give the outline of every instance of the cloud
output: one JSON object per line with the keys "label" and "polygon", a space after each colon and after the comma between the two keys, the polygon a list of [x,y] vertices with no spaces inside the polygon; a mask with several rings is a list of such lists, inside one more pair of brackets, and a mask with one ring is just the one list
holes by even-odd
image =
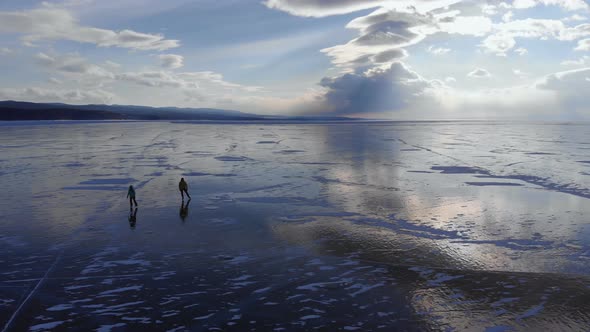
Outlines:
{"label": "cloud", "polygon": [[29,87],[27,88],[0,88],[0,99],[21,100],[36,102],[60,102],[76,104],[93,104],[91,103],[110,104],[114,97],[114,95],[107,91],[99,89],[91,90],[69,89],[48,89],[37,87]]}
{"label": "cloud", "polygon": [[[346,28],[359,31],[359,36],[346,43],[322,49],[321,51],[331,58],[333,64],[345,71],[350,71],[359,67],[365,69],[373,65],[391,64],[407,55],[401,51],[396,51],[408,46],[414,45],[423,40],[426,36],[440,31],[473,35],[482,34],[490,28],[491,22],[488,18],[480,17],[466,18],[457,16],[456,11],[446,13],[443,8],[458,3],[458,0],[433,0],[411,1],[400,0],[362,1],[305,0],[301,1],[285,0],[268,0],[264,3],[270,8],[286,11],[294,15],[312,17],[319,17],[352,12],[356,10],[380,7],[369,14],[354,19],[347,24]],[[434,14],[435,9],[441,11]]]}
{"label": "cloud", "polygon": [[560,7],[566,10],[572,11],[579,10],[584,10],[589,9],[589,5],[583,1],[585,0],[514,0],[511,7],[517,9],[526,9],[534,7],[541,5],[549,6],[551,5]]}
{"label": "cloud", "polygon": [[414,100],[425,97],[429,88],[436,86],[436,82],[426,80],[400,62],[396,62],[386,69],[375,68],[362,73],[350,73],[334,78],[324,78],[319,85],[327,89],[323,97],[326,109],[338,114],[355,114],[384,112],[401,110],[406,107]]}
{"label": "cloud", "polygon": [[262,3],[269,8],[284,11],[296,16],[311,17],[321,17],[351,13],[362,10],[380,7],[390,10],[402,10],[413,9],[419,12],[427,12],[434,9],[448,6],[460,2],[460,0],[365,0],[266,0]]}
{"label": "cloud", "polygon": [[365,54],[344,64],[353,66],[360,70],[363,68],[371,68],[376,65],[385,65],[390,64],[393,62],[401,60],[407,57],[408,53],[403,49],[394,48],[394,49],[387,50],[374,54]]}
{"label": "cloud", "polygon": [[195,86],[214,86],[218,88],[224,89],[228,91],[242,91],[253,92],[262,90],[257,86],[250,86],[233,83],[225,80],[222,74],[210,71],[203,71],[199,72],[182,72],[175,74],[179,79],[185,82],[185,85],[190,87]]}
{"label": "cloud", "polygon": [[537,82],[536,87],[541,90],[547,90],[554,93],[560,105],[559,111],[565,113],[572,113],[583,117],[588,118],[588,112],[590,109],[590,105],[588,104],[587,91],[590,91],[590,67],[583,68],[560,72],[548,75]]}
{"label": "cloud", "polygon": [[506,52],[513,48],[516,44],[515,39],[511,36],[507,34],[499,34],[495,35],[491,35],[484,39],[480,45],[487,53],[492,53],[499,56],[506,56]]}
{"label": "cloud", "polygon": [[[380,58],[376,55],[384,52],[402,48],[417,44],[427,36],[439,32],[443,32],[470,35],[481,35],[491,27],[491,21],[484,17],[457,17],[456,11],[437,13],[436,15],[428,11],[424,12],[419,11],[415,8],[397,9],[389,9],[384,7],[378,9],[367,15],[354,19],[347,24],[346,28],[357,30],[360,35],[345,44],[337,45],[320,50],[329,56],[335,65],[349,70],[358,67],[367,65],[367,59],[372,60]],[[453,3],[453,1],[431,1],[428,8],[434,8],[438,5]],[[394,57],[390,63],[399,59]],[[374,65],[380,64],[374,61]]]}
{"label": "cloud", "polygon": [[[142,72],[127,72],[115,75],[117,80],[129,82],[144,86],[151,87],[170,87],[174,88],[189,87],[186,83],[171,72],[161,71],[144,71]],[[193,89],[199,87],[195,84],[196,85],[191,86]]]}
{"label": "cloud", "polygon": [[[261,87],[244,85],[226,81],[222,75],[211,71],[191,72],[180,72],[175,70],[159,69],[147,69],[136,71],[127,71],[119,64],[109,61],[96,64],[90,62],[85,58],[75,53],[59,54],[52,52],[45,53],[40,52],[34,56],[34,61],[50,75],[46,83],[48,88],[38,86],[31,90],[21,89],[13,89],[5,90],[5,95],[13,95],[22,100],[39,101],[54,101],[78,103],[98,102],[102,103],[114,100],[120,103],[155,105],[167,106],[171,104],[182,106],[198,106],[217,107],[219,103],[230,98],[245,101],[245,96],[257,93],[262,94]],[[57,90],[57,86],[63,89],[63,93]]]}
{"label": "cloud", "polygon": [[61,1],[44,1],[40,4],[44,7],[49,8],[58,8],[77,7],[91,4],[96,0],[63,0]]}
{"label": "cloud", "polygon": [[529,74],[519,69],[513,69],[512,71],[514,75],[520,78],[525,78],[529,76]]}
{"label": "cloud", "polygon": [[[35,56],[36,62],[52,74],[58,74],[66,77],[67,81],[76,81],[82,85],[102,86],[114,82],[131,83],[138,86],[157,88],[181,88],[187,90],[201,89],[210,93],[214,91],[246,91],[250,92],[259,91],[260,87],[241,85],[225,81],[222,75],[211,71],[191,72],[181,72],[166,70],[122,71],[121,65],[107,60],[103,65],[90,63],[87,59],[75,53],[65,54],[48,54],[41,52]],[[164,59],[172,58],[181,62],[183,57],[173,55],[167,54]]]}
{"label": "cloud", "polygon": [[468,73],[467,76],[473,78],[487,78],[491,77],[491,73],[485,69],[482,68],[478,68]]}
{"label": "cloud", "polygon": [[485,3],[481,5],[481,10],[482,14],[489,16],[492,16],[498,14],[498,6]]}
{"label": "cloud", "polygon": [[64,83],[60,80],[56,78],[52,77],[51,77],[47,80],[51,83],[56,84],[61,84]]}
{"label": "cloud", "polygon": [[580,59],[576,60],[568,60],[561,62],[561,65],[568,66],[579,66],[590,65],[590,56],[585,56],[587,55],[583,56]]}
{"label": "cloud", "polygon": [[499,23],[493,25],[494,33],[485,38],[480,45],[485,52],[503,56],[511,49],[516,46],[516,42],[515,38],[531,38],[544,40],[549,39],[553,39],[563,41],[573,41],[590,35],[590,23],[581,24],[571,27],[566,26],[562,21],[547,19],[536,19],[528,18],[521,20],[515,20],[507,22]]}
{"label": "cloud", "polygon": [[0,56],[10,55],[14,53],[14,50],[7,48],[3,47],[1,48],[0,49]]}
{"label": "cloud", "polygon": [[262,3],[270,8],[284,11],[296,16],[311,17],[321,17],[333,15],[344,14],[366,9],[378,7],[384,4],[387,1],[379,0],[341,0],[337,1],[331,0],[267,0]]}
{"label": "cloud", "polygon": [[513,51],[519,55],[519,56],[523,56],[527,54],[528,54],[528,50],[525,48],[521,47],[516,49]]}
{"label": "cloud", "polygon": [[588,20],[588,18],[584,16],[578,14],[574,14],[574,15],[568,17],[562,20],[565,21],[583,21]]}
{"label": "cloud", "polygon": [[577,69],[555,73],[546,76],[538,82],[537,81],[536,87],[540,89],[550,90],[571,93],[581,94],[586,95],[590,88],[590,81],[587,80],[590,76],[590,66],[585,68]]}
{"label": "cloud", "polygon": [[[501,2],[486,1],[483,5],[477,2],[449,3],[445,5],[437,1],[432,1],[425,8],[426,1],[413,1],[419,8],[404,7],[411,1],[377,1],[285,0],[269,0],[264,3],[269,7],[284,11],[296,16],[319,17],[353,12],[358,10],[380,7],[367,14],[352,20],[346,27],[357,31],[358,35],[346,43],[321,49],[342,72],[339,76],[324,78],[319,85],[325,90],[320,95],[323,107],[337,114],[354,115],[379,114],[414,118],[421,114],[429,118],[444,118],[453,114],[458,118],[498,116],[502,113],[507,117],[513,117],[514,108],[521,110],[516,117],[554,115],[558,106],[562,105],[566,86],[573,83],[565,74],[547,78],[547,85],[526,83],[525,85],[491,89],[456,89],[445,85],[457,82],[453,77],[444,80],[426,79],[410,69],[400,61],[407,56],[404,48],[420,43],[429,36],[443,33],[459,35],[483,37],[478,47],[485,52],[506,57],[510,51],[520,56],[528,55],[528,50],[516,44],[520,38],[541,40],[578,41],[578,49],[583,51],[587,47],[586,40],[590,35],[590,24],[582,22],[587,19],[577,13],[566,20],[529,18],[521,19],[520,10],[541,6],[558,6],[567,11],[588,10],[588,4],[582,0],[520,0]],[[493,76],[487,69],[477,68],[466,75],[474,79],[488,79]],[[432,54],[446,54],[449,49],[432,45],[425,50]],[[385,61],[379,62],[377,55],[392,50],[401,50]],[[513,74],[523,81],[533,75],[514,68]],[[590,81],[590,76],[576,78],[580,87],[586,89],[585,83]],[[557,81],[561,82],[560,90],[553,89]]]}
{"label": "cloud", "polygon": [[590,36],[590,24],[586,23],[570,27],[566,26],[562,21],[549,19],[540,19],[526,18],[528,19],[516,20],[494,25],[494,29],[498,30],[500,34],[505,34],[514,37],[528,38],[553,39],[564,41],[571,41],[586,36]]}
{"label": "cloud", "polygon": [[427,48],[427,52],[428,52],[435,55],[443,55],[448,53],[452,50],[448,48],[436,47],[432,46],[432,45]]}
{"label": "cloud", "polygon": [[121,64],[108,60],[106,61],[105,62],[105,66],[110,68],[112,69],[116,69],[121,68]]}
{"label": "cloud", "polygon": [[[269,0],[264,3],[270,8],[282,10],[298,16],[319,17],[341,13],[347,13],[362,9],[380,7],[367,15],[361,16],[349,22],[345,27],[358,31],[358,36],[344,44],[328,47],[320,50],[330,58],[333,64],[344,72],[361,71],[376,66],[388,65],[406,57],[407,53],[402,49],[420,42],[427,36],[441,32],[464,35],[483,36],[492,29],[492,22],[489,18],[482,16],[460,16],[460,10],[451,10],[447,7],[461,2],[457,0],[433,0],[411,1],[400,0],[362,1],[305,0],[301,1],[281,0]],[[439,55],[448,52],[446,48],[440,48],[432,51]]]}
{"label": "cloud", "polygon": [[218,95],[224,92],[252,92],[259,91],[261,88],[254,86],[246,86],[225,81],[221,74],[209,71],[197,72],[177,72],[162,70],[156,71],[122,72],[115,75],[115,80],[143,86],[158,88],[182,88],[184,92],[189,91],[187,95],[194,95],[194,91],[199,91],[200,94],[205,94]]}
{"label": "cloud", "polygon": [[[450,87],[447,83],[455,82],[454,78],[445,79],[445,83],[435,79],[427,79],[414,72],[401,63],[396,63],[393,68],[369,71],[363,74],[346,74],[339,77],[324,80],[321,85],[328,90],[322,96],[322,110],[330,109],[336,115],[397,119],[479,119],[498,118],[515,119],[540,118],[555,119],[568,112],[565,107],[571,107],[573,101],[577,101],[575,109],[578,109],[578,116],[588,116],[581,111],[587,104],[581,91],[573,98],[563,98],[561,92],[528,84],[502,88],[467,90]],[[559,87],[565,89],[571,80]],[[479,75],[487,76],[487,71],[483,70]],[[516,69],[515,74],[527,75]],[[513,112],[516,108],[520,112]]]}
{"label": "cloud", "polygon": [[579,40],[576,48],[574,49],[577,51],[590,51],[590,39],[582,39],[584,40]]}
{"label": "cloud", "polygon": [[479,119],[526,119],[555,118],[555,110],[559,105],[556,98],[551,92],[537,89],[528,85],[521,85],[504,88],[484,89],[470,91],[466,90],[450,89],[441,90],[436,93],[438,104],[433,105],[436,111],[426,108],[418,110],[428,115],[432,118]]}
{"label": "cloud", "polygon": [[80,25],[76,19],[66,9],[52,8],[41,8],[26,11],[0,12],[0,33],[8,33],[23,34],[22,40],[25,45],[31,46],[40,41],[68,40],[83,43],[90,43],[102,47],[116,47],[140,50],[164,50],[180,46],[179,40],[165,39],[161,34],[147,34],[125,29],[120,31],[116,31],[85,26]]}
{"label": "cloud", "polygon": [[88,63],[86,59],[76,54],[71,54],[51,56],[41,52],[34,57],[38,63],[46,68],[51,69],[63,75],[75,75],[84,76],[83,79],[98,78],[108,78],[113,79],[114,75],[112,72],[98,65]]}
{"label": "cloud", "polygon": [[360,36],[352,40],[345,44],[322,49],[321,51],[331,57],[334,64],[343,67],[357,67],[360,59],[367,59],[378,54],[411,45],[415,44],[426,36],[411,29],[420,25],[431,23],[431,18],[425,15],[416,13],[406,13],[394,11],[388,11],[378,10],[368,15],[352,20],[346,27],[360,31]]}
{"label": "cloud", "polygon": [[440,21],[437,25],[441,32],[445,32],[451,34],[456,34],[474,36],[483,36],[492,30],[493,23],[488,17],[482,16],[455,16],[449,21]]}
{"label": "cloud", "polygon": [[175,69],[179,68],[183,66],[183,56],[174,54],[163,54],[158,56],[160,60],[160,63],[161,67],[169,69]]}

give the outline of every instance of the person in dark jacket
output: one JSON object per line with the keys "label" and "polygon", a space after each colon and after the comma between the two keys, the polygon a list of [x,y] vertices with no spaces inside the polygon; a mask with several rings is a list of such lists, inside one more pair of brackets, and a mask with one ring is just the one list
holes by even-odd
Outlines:
{"label": "person in dark jacket", "polygon": [[188,185],[182,177],[179,183],[179,189],[181,193],[182,199],[183,201],[184,199],[184,194],[185,192],[187,196],[190,201],[191,197],[189,193],[188,192]]}
{"label": "person in dark jacket", "polygon": [[131,209],[133,205],[133,203],[135,203],[136,208],[138,205],[135,197],[136,195],[135,191],[132,185],[130,185],[128,191],[127,198],[129,198],[130,204]]}

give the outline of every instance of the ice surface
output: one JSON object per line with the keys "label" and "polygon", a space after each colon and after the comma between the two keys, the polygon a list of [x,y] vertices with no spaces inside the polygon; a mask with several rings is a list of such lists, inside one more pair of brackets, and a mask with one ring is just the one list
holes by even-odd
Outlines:
{"label": "ice surface", "polygon": [[[191,330],[410,330],[503,331],[514,330],[590,331],[590,223],[589,125],[452,123],[352,123],[328,124],[114,122],[37,122],[0,124],[0,179],[4,194],[0,208],[0,320],[6,331],[81,329],[91,331],[146,330],[178,331]],[[139,207],[132,223],[126,192],[131,183],[136,188]],[[182,176],[188,181],[192,200],[182,202],[176,185]]]}

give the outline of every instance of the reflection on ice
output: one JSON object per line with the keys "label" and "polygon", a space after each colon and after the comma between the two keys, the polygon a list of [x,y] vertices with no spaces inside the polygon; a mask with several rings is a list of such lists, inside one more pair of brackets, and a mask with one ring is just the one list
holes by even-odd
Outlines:
{"label": "reflection on ice", "polygon": [[[3,144],[0,177],[7,197],[0,202],[0,262],[0,320],[15,330],[84,328],[88,330],[135,329],[151,326],[163,330],[291,330],[295,329],[392,330],[504,330],[586,330],[590,327],[589,304],[590,247],[588,162],[590,150],[585,149],[590,133],[585,126],[524,125],[465,123],[246,124],[149,123],[118,122],[2,126],[0,141],[20,144]],[[133,185],[142,202],[142,213],[128,209],[124,198],[128,185]],[[190,184],[193,201],[179,202],[177,183],[184,176]]]}

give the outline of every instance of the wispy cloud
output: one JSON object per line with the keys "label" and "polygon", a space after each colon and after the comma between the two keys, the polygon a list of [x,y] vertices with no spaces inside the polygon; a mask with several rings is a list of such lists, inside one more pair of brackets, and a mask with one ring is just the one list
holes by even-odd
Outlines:
{"label": "wispy cloud", "polygon": [[39,87],[29,87],[27,88],[0,88],[0,99],[7,99],[22,100],[38,102],[61,102],[77,104],[98,103],[103,104],[107,104],[111,103],[114,97],[112,93],[102,89],[85,90],[79,89],[50,89]]}
{"label": "wispy cloud", "polygon": [[584,39],[578,41],[577,46],[575,49],[577,51],[590,51],[590,39]]}
{"label": "wispy cloud", "polygon": [[183,56],[174,54],[162,54],[157,56],[160,60],[160,65],[164,68],[171,69],[175,69],[179,68],[183,66],[183,60],[184,60]]}
{"label": "wispy cloud", "polygon": [[490,72],[485,69],[481,68],[478,68],[468,73],[467,76],[473,78],[488,78],[492,76]]}
{"label": "wispy cloud", "polygon": [[118,47],[139,50],[165,50],[180,46],[179,40],[166,39],[160,34],[142,33],[127,29],[117,31],[81,25],[77,20],[68,10],[56,8],[41,8],[26,11],[0,12],[0,33],[22,34],[22,40],[25,45],[31,46],[40,41],[68,40],[83,43],[90,43],[102,47]]}
{"label": "wispy cloud", "polygon": [[443,55],[448,54],[451,50],[452,49],[441,47],[435,47],[431,45],[427,49],[428,52],[435,55]]}

